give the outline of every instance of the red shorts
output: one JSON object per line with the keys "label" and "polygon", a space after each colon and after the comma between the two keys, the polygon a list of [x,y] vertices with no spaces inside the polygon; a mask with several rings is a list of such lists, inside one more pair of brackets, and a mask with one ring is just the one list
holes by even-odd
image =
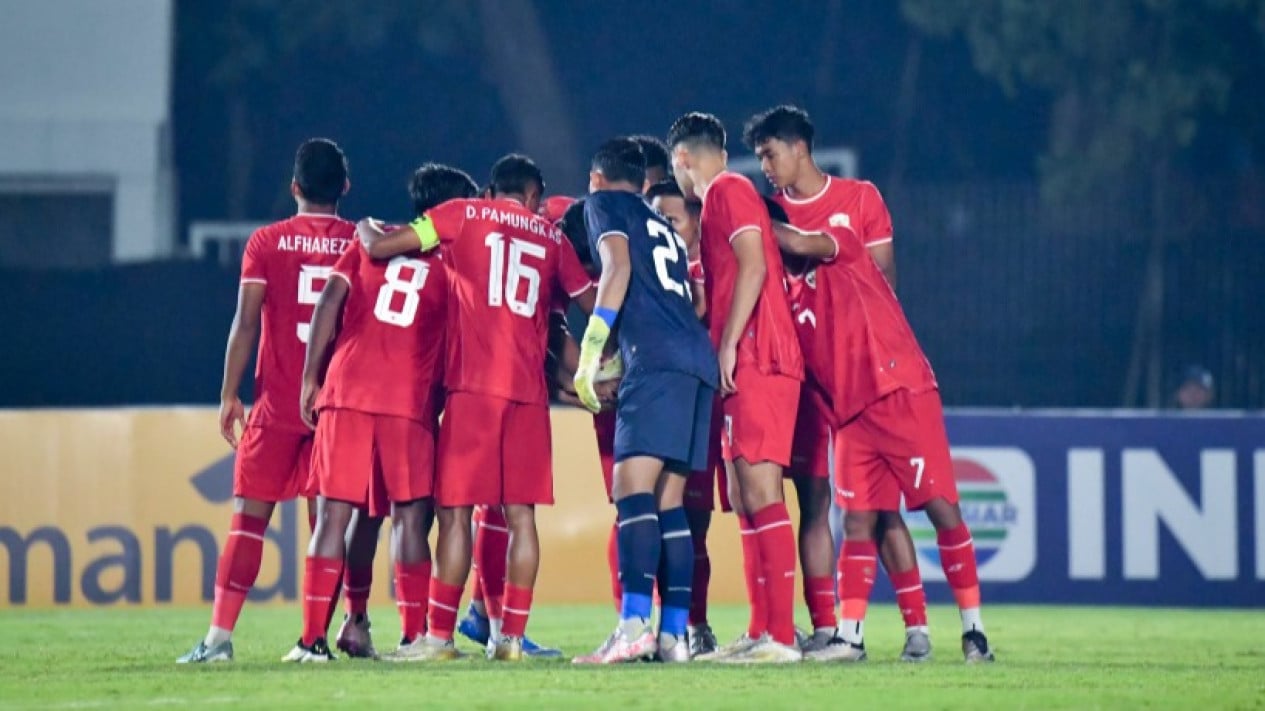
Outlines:
{"label": "red shorts", "polygon": [[407,502],[429,497],[433,488],[435,453],[435,435],[420,422],[407,418],[373,414],[355,410],[334,408],[321,411],[315,437],[313,467],[321,495],[327,498],[367,507],[371,516],[390,515],[390,504]]}
{"label": "red shorts", "polygon": [[828,479],[830,475],[829,450],[831,445],[833,416],[824,396],[817,388],[805,383],[801,390],[790,464],[786,472],[786,476],[799,475],[809,475],[815,478]]}
{"label": "red shorts", "polygon": [[550,417],[547,405],[515,402],[492,396],[460,391],[448,395],[439,437],[438,462],[435,491],[436,503],[444,507],[511,504],[550,504],[554,502],[553,489]]}
{"label": "red shorts", "polygon": [[594,414],[593,419],[600,464],[608,500],[612,501],[614,457],[614,442],[616,423],[616,411],[612,409]]}
{"label": "red shorts", "polygon": [[793,378],[781,375],[765,375],[752,368],[740,367],[735,374],[736,393],[723,399],[724,431],[722,438],[722,452],[725,462],[741,458],[751,463],[770,461],[785,467],[789,467],[795,428],[795,418],[799,402],[801,383]]}
{"label": "red shorts", "polygon": [[908,510],[918,510],[937,497],[956,503],[958,497],[940,397],[936,389],[914,394],[902,388],[866,407],[860,414],[837,431],[835,437],[836,473],[836,500],[842,508],[869,511],[899,511],[902,493]]}
{"label": "red shorts", "polygon": [[315,481],[309,478],[313,439],[311,432],[296,432],[251,425],[244,429],[235,453],[233,493],[237,497],[269,502],[283,502],[299,497],[314,497],[317,492]]}
{"label": "red shorts", "polygon": [[715,492],[718,485],[722,511],[732,511],[728,497],[726,476],[722,459],[721,435],[723,423],[723,418],[721,402],[717,399],[713,406],[706,470],[692,472],[687,479],[684,495],[684,507],[688,509],[708,511],[714,510],[716,496]]}

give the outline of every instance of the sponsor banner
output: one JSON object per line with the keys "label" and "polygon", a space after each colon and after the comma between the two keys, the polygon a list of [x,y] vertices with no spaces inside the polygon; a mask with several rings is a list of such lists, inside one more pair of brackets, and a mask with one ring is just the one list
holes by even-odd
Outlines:
{"label": "sponsor banner", "polygon": [[[974,412],[950,414],[947,419],[964,519],[973,531],[985,601],[999,602],[1247,606],[1265,606],[1265,416],[1240,414],[1050,413]],[[942,582],[934,531],[922,514],[908,518],[925,579]],[[944,583],[928,585],[934,599],[951,600]]]}
{"label": "sponsor banner", "polygon": [[[950,414],[947,419],[963,515],[974,534],[986,602],[1265,606],[1265,418],[1257,416],[1168,416],[1008,412]],[[56,411],[0,411],[0,606],[202,604],[212,599],[216,561],[231,512],[232,453],[219,437],[215,411],[211,407]],[[590,416],[575,409],[553,411],[556,506],[539,511],[543,558],[537,600],[556,602],[605,602],[611,599],[604,551],[614,513],[603,493]],[[305,505],[291,502],[279,507],[268,533],[263,566],[253,600],[296,601],[301,585],[301,563],[308,536]],[[708,540],[713,563],[712,599],[729,603],[743,601],[740,546],[733,516],[717,514]],[[934,529],[921,513],[907,516],[931,599],[951,600],[940,570]],[[391,573],[385,532],[376,565],[375,602],[389,600]]]}
{"label": "sponsor banner", "polygon": [[[231,516],[233,453],[219,436],[215,409],[196,408],[0,411],[0,589],[0,607],[130,604],[203,604],[213,599],[216,563]],[[556,506],[540,508],[538,518],[543,554],[536,599],[554,602],[605,602],[611,598],[605,551],[615,511],[605,498],[590,415],[572,408],[552,412]],[[279,505],[267,532],[262,569],[251,598],[255,602],[298,600],[308,535],[306,503],[294,502]],[[717,601],[743,600],[738,533],[732,517],[717,517],[712,555],[719,561],[713,588]],[[378,548],[372,601],[383,603],[392,593],[388,525]]]}

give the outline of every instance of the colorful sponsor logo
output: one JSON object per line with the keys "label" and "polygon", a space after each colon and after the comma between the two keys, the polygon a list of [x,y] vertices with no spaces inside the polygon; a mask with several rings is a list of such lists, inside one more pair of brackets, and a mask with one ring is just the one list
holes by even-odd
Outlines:
{"label": "colorful sponsor logo", "polygon": [[[1034,467],[1027,455],[1017,448],[955,448],[953,465],[962,517],[972,534],[980,576],[984,580],[1011,581],[1025,578],[1036,564]],[[908,512],[907,523],[914,541],[924,578],[934,580],[944,580],[935,529],[923,512]]]}

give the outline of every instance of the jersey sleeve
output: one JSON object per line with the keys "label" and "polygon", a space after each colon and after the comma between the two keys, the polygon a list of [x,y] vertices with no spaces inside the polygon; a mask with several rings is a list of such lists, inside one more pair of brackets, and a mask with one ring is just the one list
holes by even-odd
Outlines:
{"label": "jersey sleeve", "polygon": [[265,234],[257,229],[250,237],[247,242],[242,259],[241,270],[241,283],[254,283],[267,284],[267,244]]}
{"label": "jersey sleeve", "polygon": [[753,186],[745,180],[727,180],[715,186],[716,196],[708,196],[718,202],[719,213],[725,216],[728,223],[726,227],[728,241],[732,242],[737,235],[746,230],[760,231],[763,223],[768,220],[768,211],[762,199]]}
{"label": "jersey sleeve", "polygon": [[362,253],[363,255],[363,247],[356,243],[352,248],[347,249],[339,258],[335,264],[331,273],[331,278],[336,277],[340,278],[349,285],[351,285],[355,276],[358,272]]}
{"label": "jersey sleeve", "polygon": [[612,195],[599,192],[592,195],[585,201],[585,224],[587,228],[590,244],[596,255],[596,246],[605,237],[615,235],[628,239],[629,233],[628,217],[625,211],[619,209],[618,203],[610,199]]}
{"label": "jersey sleeve", "polygon": [[580,262],[570,242],[563,237],[558,247],[558,267],[557,278],[563,290],[572,298],[577,297],[592,287],[592,281]]}
{"label": "jersey sleeve", "polygon": [[466,218],[468,201],[461,199],[455,199],[444,202],[425,213],[430,217],[442,244],[450,244],[460,233]]}
{"label": "jersey sleeve", "polygon": [[862,234],[864,243],[867,247],[892,241],[893,237],[893,228],[890,214],[880,193],[875,185],[867,182],[864,186],[864,191],[862,199]]}

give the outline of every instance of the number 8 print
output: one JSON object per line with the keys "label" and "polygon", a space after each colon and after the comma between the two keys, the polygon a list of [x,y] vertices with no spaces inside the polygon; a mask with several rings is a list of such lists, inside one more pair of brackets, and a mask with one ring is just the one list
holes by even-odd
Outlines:
{"label": "number 8 print", "polygon": [[[390,261],[384,275],[386,282],[379,290],[373,313],[378,320],[384,323],[400,327],[407,327],[413,325],[420,302],[419,292],[425,285],[429,271],[429,265],[420,260],[403,256],[397,256]],[[394,294],[404,294],[403,302],[398,310],[392,308]],[[405,268],[411,269],[407,280],[401,278]]]}

